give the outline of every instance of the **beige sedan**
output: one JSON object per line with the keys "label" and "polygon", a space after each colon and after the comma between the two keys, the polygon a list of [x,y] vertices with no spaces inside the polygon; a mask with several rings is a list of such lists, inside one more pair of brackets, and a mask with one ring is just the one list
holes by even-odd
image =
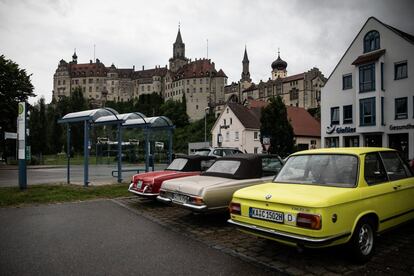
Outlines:
{"label": "beige sedan", "polygon": [[215,212],[226,211],[231,200],[234,192],[242,188],[271,181],[279,171],[283,165],[283,161],[276,155],[241,154],[217,159],[212,166],[205,172],[198,176],[192,176],[184,178],[164,181],[160,190],[160,194],[157,198],[161,202],[172,203],[190,209],[195,212]]}

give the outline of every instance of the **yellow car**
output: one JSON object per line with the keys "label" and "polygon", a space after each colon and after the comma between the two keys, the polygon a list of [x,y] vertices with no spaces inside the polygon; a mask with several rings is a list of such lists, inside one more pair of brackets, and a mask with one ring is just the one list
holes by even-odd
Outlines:
{"label": "yellow car", "polygon": [[360,148],[334,148],[303,151],[291,155],[273,182],[241,189],[235,192],[229,206],[231,217],[229,221],[243,231],[265,238],[300,247],[324,247],[347,243],[356,261],[365,262],[373,255],[376,234],[414,218],[414,174],[395,150],[384,148]]}

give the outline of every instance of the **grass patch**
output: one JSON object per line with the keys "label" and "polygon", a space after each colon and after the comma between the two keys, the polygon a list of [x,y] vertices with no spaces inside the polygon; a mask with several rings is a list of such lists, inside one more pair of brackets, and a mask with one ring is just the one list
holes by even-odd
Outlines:
{"label": "grass patch", "polygon": [[33,204],[50,203],[61,202],[78,201],[102,198],[114,198],[132,195],[127,191],[128,187],[128,184],[120,184],[97,186],[92,186],[86,187],[75,185],[66,185],[37,185],[29,186],[26,190],[22,191],[17,187],[6,187],[0,188],[0,207],[15,206],[27,204]]}

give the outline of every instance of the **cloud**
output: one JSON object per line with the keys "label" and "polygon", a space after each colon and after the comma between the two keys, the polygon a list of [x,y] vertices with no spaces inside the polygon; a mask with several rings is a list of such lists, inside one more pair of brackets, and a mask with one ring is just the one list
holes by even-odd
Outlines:
{"label": "cloud", "polygon": [[53,75],[60,59],[70,60],[74,48],[76,48],[79,62],[88,62],[93,58],[95,44],[97,57],[108,67],[113,63],[118,67],[131,67],[135,65],[137,69],[144,65],[147,68],[166,65],[172,54],[172,44],[175,40],[179,21],[188,57],[193,59],[207,56],[207,38],[208,40],[208,55],[215,63],[217,68],[222,68],[228,76],[230,82],[240,80],[244,47],[246,44],[250,61],[250,73],[254,81],[265,80],[270,77],[270,65],[277,57],[277,49],[280,48],[282,58],[287,61],[289,74],[296,74],[310,69],[315,66],[320,68],[324,74],[328,76],[361,27],[369,16],[375,16],[382,21],[410,33],[414,33],[413,6],[412,1],[361,0],[343,1],[318,0],[314,1],[263,0],[259,1],[236,0],[224,1],[195,1],[187,0],[165,1],[158,0],[148,1],[125,0],[121,1],[86,1],[74,0],[24,1],[0,0],[0,44],[4,55],[16,62],[33,74],[32,79],[37,95],[43,95],[47,101],[51,101],[53,85]]}

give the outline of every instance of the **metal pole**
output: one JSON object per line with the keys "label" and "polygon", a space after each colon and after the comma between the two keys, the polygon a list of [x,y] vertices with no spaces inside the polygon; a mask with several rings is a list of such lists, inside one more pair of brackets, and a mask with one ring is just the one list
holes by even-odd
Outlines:
{"label": "metal pole", "polygon": [[69,124],[67,124],[67,184],[70,184],[70,164],[71,146],[70,142],[71,136],[71,129]]}
{"label": "metal pole", "polygon": [[89,148],[88,150],[89,144],[89,123],[88,121],[84,121],[84,186],[87,187],[89,182],[88,179],[88,174],[89,156]]}
{"label": "metal pole", "polygon": [[17,122],[18,134],[18,141],[17,139],[18,147],[18,154],[19,174],[18,178],[19,182],[19,187],[23,190],[27,188],[27,178],[26,155],[26,134],[27,106],[26,102],[19,102],[18,107],[18,118]]}
{"label": "metal pole", "polygon": [[169,163],[169,165],[172,161],[172,152],[173,154],[172,150],[173,136],[173,128],[170,128],[169,133],[169,158],[168,156],[169,160],[168,159]]}
{"label": "metal pole", "polygon": [[148,172],[149,170],[149,153],[150,155],[149,146],[149,131],[146,127],[144,130],[145,140],[145,171]]}
{"label": "metal pole", "polygon": [[122,124],[118,123],[117,135],[118,141],[118,183],[121,183],[122,181],[122,130],[121,125]]}

